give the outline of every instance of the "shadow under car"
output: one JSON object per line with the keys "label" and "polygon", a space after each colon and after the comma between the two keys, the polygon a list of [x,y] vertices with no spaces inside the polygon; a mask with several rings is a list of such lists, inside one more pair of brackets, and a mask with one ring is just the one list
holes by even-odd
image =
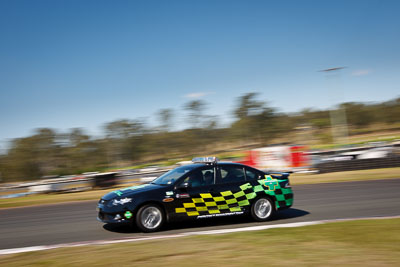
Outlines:
{"label": "shadow under car", "polygon": [[[244,215],[240,216],[223,217],[215,218],[193,220],[189,220],[180,222],[176,222],[166,223],[159,233],[164,233],[168,231],[181,229],[180,230],[186,229],[203,228],[205,230],[211,230],[207,227],[233,226],[234,228],[239,227],[243,224],[249,225],[247,224],[252,224],[256,225],[271,222],[282,221],[283,224],[285,220],[301,217],[306,215],[310,213],[303,210],[292,208],[291,208],[277,212],[269,221],[263,222],[256,222],[249,216]],[[142,233],[136,227],[129,224],[106,224],[102,226],[105,230],[118,233],[124,233],[128,234],[135,233]]]}

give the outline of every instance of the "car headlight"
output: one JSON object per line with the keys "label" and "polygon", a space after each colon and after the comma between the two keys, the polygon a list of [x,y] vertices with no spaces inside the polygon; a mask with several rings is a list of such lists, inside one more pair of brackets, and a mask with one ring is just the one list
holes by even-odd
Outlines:
{"label": "car headlight", "polygon": [[124,205],[125,204],[132,202],[132,198],[124,198],[120,199],[116,199],[112,200],[111,205],[112,203],[112,206]]}

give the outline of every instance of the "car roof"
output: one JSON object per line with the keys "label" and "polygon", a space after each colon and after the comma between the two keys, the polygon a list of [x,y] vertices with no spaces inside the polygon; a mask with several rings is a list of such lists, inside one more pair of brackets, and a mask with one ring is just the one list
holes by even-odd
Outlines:
{"label": "car roof", "polygon": [[212,163],[208,164],[204,163],[195,163],[187,165],[185,166],[189,166],[195,168],[209,166],[217,165],[222,166],[220,165],[224,166],[231,165],[236,166],[249,167],[240,163],[230,162],[218,162],[216,163]]}

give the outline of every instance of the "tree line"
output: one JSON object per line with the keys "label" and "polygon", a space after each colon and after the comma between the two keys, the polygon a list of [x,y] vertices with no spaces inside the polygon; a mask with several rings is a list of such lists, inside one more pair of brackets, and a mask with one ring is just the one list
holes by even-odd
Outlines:
{"label": "tree line", "polygon": [[[206,116],[205,111],[208,104],[201,100],[190,101],[184,105],[187,117],[189,128],[181,131],[173,131],[174,109],[163,109],[158,111],[157,116],[159,123],[158,127],[147,127],[146,121],[138,119],[126,119],[109,122],[103,126],[103,138],[94,138],[85,133],[84,129],[77,128],[65,133],[60,133],[53,129],[46,128],[36,129],[34,134],[28,137],[12,140],[8,150],[4,155],[0,155],[0,177],[3,182],[36,179],[49,175],[65,175],[106,169],[111,167],[118,168],[147,162],[171,159],[179,160],[185,157],[214,153],[234,148],[244,148],[254,145],[261,146],[284,140],[288,142],[302,142],[294,139],[296,132],[303,126],[312,130],[314,137],[320,142],[333,142],[328,130],[331,126],[330,114],[332,110],[324,110],[306,109],[296,113],[282,113],[264,101],[260,100],[256,93],[249,93],[237,98],[233,113],[235,120],[229,127],[218,127],[218,116]],[[333,109],[340,109],[345,110],[348,124],[351,130],[355,130],[367,127],[374,124],[392,124],[400,122],[400,97],[389,101],[378,103],[364,103],[354,102],[341,104]]]}

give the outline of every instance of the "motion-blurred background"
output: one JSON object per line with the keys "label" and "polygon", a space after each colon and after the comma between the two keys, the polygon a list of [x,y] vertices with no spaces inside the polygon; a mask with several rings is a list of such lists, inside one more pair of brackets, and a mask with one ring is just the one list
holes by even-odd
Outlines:
{"label": "motion-blurred background", "polygon": [[[326,1],[304,0],[271,1],[263,0],[118,0],[0,0],[0,266],[121,266],[125,265],[164,266],[262,266],[400,266],[400,57],[400,0],[346,0]],[[290,181],[294,194],[294,205],[289,209],[281,211],[270,221],[256,222],[244,216],[237,216],[166,224],[160,233],[145,234],[134,228],[98,223],[96,206],[100,198],[111,190],[151,181],[164,172],[200,156],[216,156],[224,161],[240,162],[263,170],[291,172]]]}
{"label": "motion-blurred background", "polygon": [[1,1],[0,6],[0,58],[0,126],[0,178],[5,187],[16,186],[20,181],[61,178],[68,181],[95,176],[97,172],[116,172],[116,176],[133,174],[146,167],[142,172],[161,171],[199,155],[215,155],[224,160],[238,161],[264,169],[309,172],[318,172],[399,166],[397,143],[400,137],[399,58],[400,36],[398,31],[400,24],[398,17],[399,3],[395,1],[337,1],[333,2],[293,1],[282,3],[263,1],[122,1],[115,3],[108,1]]}

